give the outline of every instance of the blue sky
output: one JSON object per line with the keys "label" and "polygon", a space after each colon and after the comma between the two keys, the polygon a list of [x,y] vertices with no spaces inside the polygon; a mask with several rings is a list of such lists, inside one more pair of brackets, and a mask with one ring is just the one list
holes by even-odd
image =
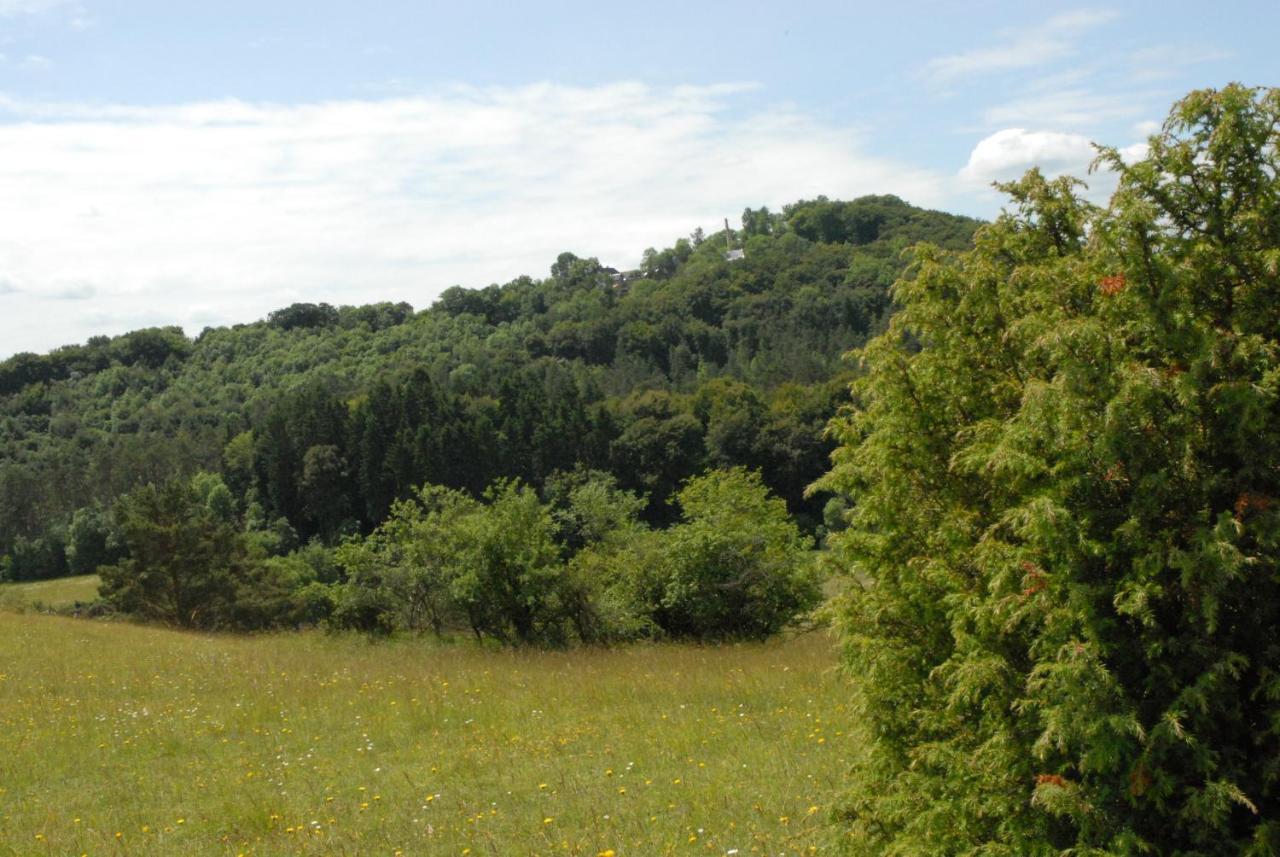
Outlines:
{"label": "blue sky", "polygon": [[[564,248],[622,267],[636,262],[642,251],[756,205],[778,206],[802,197],[894,193],[919,204],[990,217],[1001,203],[988,184],[1037,164],[1051,172],[1084,173],[1094,140],[1122,147],[1133,156],[1180,93],[1233,80],[1275,85],[1280,8],[1276,2],[1056,4],[1005,3],[645,3],[609,8],[599,3],[498,3],[102,2],[98,0],[0,0],[0,357],[154,324],[181,324],[193,335],[205,326],[250,321],[295,300],[353,303],[404,299],[421,308],[452,283],[476,286],[542,272]],[[1108,179],[1094,175],[1092,193],[1104,200]]]}

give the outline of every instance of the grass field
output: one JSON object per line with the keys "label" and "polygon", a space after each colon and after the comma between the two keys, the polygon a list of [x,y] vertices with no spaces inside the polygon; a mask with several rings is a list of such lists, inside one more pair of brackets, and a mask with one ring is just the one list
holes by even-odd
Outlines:
{"label": "grass field", "polygon": [[846,714],[831,641],[819,632],[770,644],[703,647],[664,645],[553,653],[496,651],[424,641],[375,642],[310,633],[252,637],[201,636],[127,624],[0,613],[0,854],[517,855],[822,854],[826,813],[852,747],[841,729]]}
{"label": "grass field", "polygon": [[0,584],[0,609],[18,610],[41,608],[55,609],[72,606],[79,602],[90,602],[98,598],[98,588],[100,581],[97,575],[86,575],[42,581]]}

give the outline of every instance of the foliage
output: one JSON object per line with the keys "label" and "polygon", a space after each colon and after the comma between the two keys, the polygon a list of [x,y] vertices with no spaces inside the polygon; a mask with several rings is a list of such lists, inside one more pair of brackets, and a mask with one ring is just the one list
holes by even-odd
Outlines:
{"label": "foliage", "polygon": [[850,853],[1006,855],[1274,855],[1280,843],[1280,573],[1280,470],[1280,152],[1280,91],[1231,87],[1193,93],[1176,106],[1143,161],[1130,165],[1105,148],[1100,160],[1120,174],[1119,188],[1104,211],[1075,197],[1076,182],[1032,174],[1006,187],[1014,205],[963,254],[923,246],[893,294],[901,306],[886,332],[860,352],[866,375],[853,386],[856,403],[833,426],[842,444],[825,487],[851,497],[850,528],[834,537],[854,582],[839,608],[848,668],[857,677],[855,717],[865,741],[842,813]]}
{"label": "foliage", "polygon": [[67,531],[67,541],[65,552],[69,572],[74,575],[94,574],[99,567],[112,564],[123,558],[124,548],[122,537],[110,512],[102,507],[86,507],[75,511]]}
{"label": "foliage", "polygon": [[0,559],[0,581],[27,581],[59,577],[68,573],[64,532],[60,529],[48,529],[41,536],[34,538],[19,536],[15,539],[7,555]]}
{"label": "foliage", "polygon": [[[560,253],[545,280],[526,277],[476,290],[449,288],[431,308],[416,313],[405,303],[343,308],[305,302],[281,309],[259,323],[207,329],[191,341],[175,328],[150,329],[0,361],[0,556],[23,575],[46,576],[67,572],[61,535],[79,509],[106,510],[137,487],[205,471],[221,476],[257,547],[276,555],[317,538],[331,546],[356,533],[369,534],[418,484],[436,484],[478,495],[498,478],[519,479],[541,491],[552,474],[582,468],[611,473],[622,488],[648,496],[644,520],[659,525],[675,519],[670,500],[681,483],[711,466],[756,468],[808,530],[818,526],[824,497],[805,498],[803,488],[822,473],[832,444],[821,435],[849,380],[839,355],[882,327],[890,307],[887,288],[902,266],[901,249],[917,237],[964,245],[975,221],[916,209],[897,199],[874,197],[842,204],[822,199],[789,206],[784,215],[745,211],[742,232],[701,236],[646,255],[645,270],[615,276],[597,260]],[[854,245],[845,234],[807,231],[834,205],[844,220],[877,222],[875,240]],[[729,243],[746,249],[746,258],[729,264],[723,254]]]}
{"label": "foliage", "polygon": [[365,539],[349,539],[335,554],[347,580],[337,591],[332,619],[336,625],[375,633],[429,629],[438,634],[461,627],[508,644],[561,644],[573,640],[590,643],[664,635],[705,638],[765,637],[777,632],[816,604],[818,593],[808,551],[811,544],[790,519],[782,500],[770,496],[759,475],[739,469],[713,472],[690,481],[678,495],[686,520],[664,531],[651,531],[639,518],[645,500],[619,488],[609,474],[583,470],[558,475],[549,482],[546,503],[525,485],[500,479],[477,501],[461,491],[426,485],[411,500],[396,502],[387,521]]}
{"label": "foliage", "polygon": [[561,643],[567,638],[563,566],[550,511],[527,486],[502,480],[487,489],[480,503],[464,493],[436,486],[424,486],[413,500],[396,502],[387,521],[365,540],[350,540],[339,548],[336,556],[348,579],[334,617],[339,624],[368,631],[386,632],[429,628],[439,635],[448,624],[464,623],[478,638],[490,637],[505,643]]}
{"label": "foliage", "polygon": [[217,478],[203,472],[190,479],[173,479],[160,485],[148,484],[121,498],[115,509],[116,521],[129,555],[117,564],[100,568],[102,596],[114,607],[138,617],[189,628],[263,628],[283,622],[291,607],[291,594],[297,582],[274,564],[261,562],[251,551],[249,542],[226,512],[226,487]]}
{"label": "foliage", "polygon": [[450,582],[451,595],[477,636],[489,635],[504,642],[562,642],[566,637],[564,603],[562,597],[563,568],[554,538],[555,526],[550,514],[532,489],[519,483],[503,481],[486,490],[482,511],[462,518],[457,522],[458,570]]}
{"label": "foliage", "polygon": [[768,637],[781,629],[818,604],[820,594],[808,555],[811,541],[800,533],[781,500],[770,495],[759,474],[737,468],[712,472],[690,480],[677,495],[684,520],[666,531],[654,558],[660,564],[637,572],[648,582],[651,601],[647,608],[655,625],[675,637]]}
{"label": "foliage", "polygon": [[456,617],[450,586],[459,571],[462,551],[460,519],[479,510],[477,502],[460,492],[426,485],[413,499],[395,503],[387,520],[366,539],[351,539],[339,547],[335,555],[347,578],[334,617],[340,625],[369,632],[387,633],[397,629],[419,630],[427,627],[440,634],[449,620]]}

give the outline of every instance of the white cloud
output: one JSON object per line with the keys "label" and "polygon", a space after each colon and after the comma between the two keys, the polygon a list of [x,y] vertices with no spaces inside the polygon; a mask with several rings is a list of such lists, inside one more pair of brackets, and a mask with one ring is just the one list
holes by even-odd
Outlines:
{"label": "white cloud", "polygon": [[1147,158],[1149,151],[1149,145],[1145,142],[1139,142],[1126,146],[1120,147],[1116,150],[1124,163],[1130,165]]}
{"label": "white cloud", "polygon": [[1004,41],[994,46],[935,57],[925,64],[921,72],[925,78],[941,83],[969,76],[1037,67],[1042,66],[1075,53],[1078,41],[1087,33],[1115,19],[1117,13],[1107,10],[1079,10],[1054,16],[1040,26],[1004,32]]}
{"label": "white cloud", "polygon": [[1068,173],[1083,177],[1096,154],[1088,138],[1078,134],[1048,131],[1031,131],[1021,128],[1007,128],[990,135],[977,143],[961,173],[961,179],[985,185],[995,181],[1006,181],[1020,176],[1035,165],[1048,175]]}
{"label": "white cloud", "polygon": [[[160,321],[192,326],[250,320],[297,299],[349,303],[405,299],[422,308],[449,284],[482,285],[524,273],[541,274],[565,248],[619,266],[634,264],[644,246],[662,246],[698,226],[710,228],[748,205],[776,205],[821,192],[839,198],[888,191],[920,204],[942,205],[948,180],[936,174],[865,154],[858,132],[779,108],[740,116],[731,109],[741,86],[659,88],[626,83],[585,89],[547,84],[515,88],[457,88],[427,96],[330,102],[288,106],[227,101],[151,107],[0,102],[0,278],[22,285],[0,315],[0,354],[47,347]],[[87,299],[51,310],[50,298],[68,293],[70,283]]]}
{"label": "white cloud", "polygon": [[[993,182],[1004,182],[1019,178],[1029,169],[1036,167],[1049,178],[1069,175],[1082,181],[1085,185],[1077,191],[1095,204],[1105,204],[1117,186],[1118,175],[1103,165],[1090,175],[1090,169],[1098,154],[1088,138],[1079,134],[1057,131],[1031,131],[1021,128],[1007,128],[987,136],[976,144],[958,177],[960,184],[992,201],[1003,201],[1003,197],[989,188]],[[1131,164],[1147,156],[1147,143],[1139,142],[1116,149],[1123,162]]]}

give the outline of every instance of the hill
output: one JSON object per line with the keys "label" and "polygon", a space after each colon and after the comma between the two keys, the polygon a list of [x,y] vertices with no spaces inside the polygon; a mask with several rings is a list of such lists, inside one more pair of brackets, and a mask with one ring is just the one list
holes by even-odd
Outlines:
{"label": "hill", "polygon": [[808,531],[820,526],[824,497],[805,499],[803,489],[826,469],[829,446],[822,430],[845,393],[849,372],[840,355],[882,329],[892,306],[887,287],[904,271],[903,248],[922,239],[955,249],[969,245],[977,221],[911,206],[892,196],[851,201],[803,200],[777,213],[747,209],[741,230],[678,240],[667,249],[646,251],[640,270],[618,273],[595,259],[561,253],[545,279],[527,277],[477,290],[451,288],[423,312],[401,303],[348,307],[296,303],[256,323],[204,330],[192,340],[175,328],[146,329],[41,354],[20,354],[0,363],[0,577],[30,579],[93,571],[121,554],[109,512],[119,497],[139,485],[204,471],[221,476],[243,526],[274,535],[271,550],[282,554],[312,540],[330,544],[383,522],[393,501],[425,482],[477,493],[498,477],[518,478],[542,490],[553,475],[578,469],[612,473],[621,487],[644,494],[648,521],[660,526],[674,517],[670,497],[683,480],[710,467],[740,465],[758,470]]}

